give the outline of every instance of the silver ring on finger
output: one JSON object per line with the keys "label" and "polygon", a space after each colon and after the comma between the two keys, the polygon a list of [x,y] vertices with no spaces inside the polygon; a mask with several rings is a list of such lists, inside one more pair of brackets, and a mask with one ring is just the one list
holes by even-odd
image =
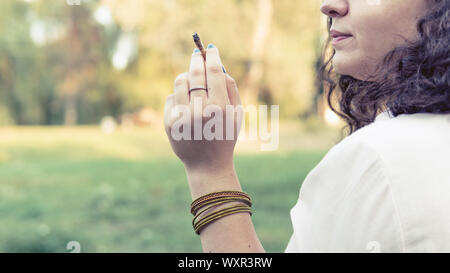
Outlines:
{"label": "silver ring on finger", "polygon": [[203,90],[208,91],[208,89],[204,87],[200,86],[197,87],[195,86],[189,89],[189,96],[191,92],[194,91],[199,90]]}

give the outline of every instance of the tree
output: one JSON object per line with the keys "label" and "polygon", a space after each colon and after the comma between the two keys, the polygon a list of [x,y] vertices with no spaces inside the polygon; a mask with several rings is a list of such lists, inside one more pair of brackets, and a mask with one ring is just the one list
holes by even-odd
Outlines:
{"label": "tree", "polygon": [[264,60],[266,43],[270,32],[273,12],[272,0],[258,0],[258,18],[256,22],[255,28],[252,41],[252,47],[250,52],[250,56],[246,63],[247,69],[243,77],[243,81],[241,90],[243,90],[243,101],[249,104],[256,104],[258,98],[259,90],[262,86],[262,80],[264,72]]}

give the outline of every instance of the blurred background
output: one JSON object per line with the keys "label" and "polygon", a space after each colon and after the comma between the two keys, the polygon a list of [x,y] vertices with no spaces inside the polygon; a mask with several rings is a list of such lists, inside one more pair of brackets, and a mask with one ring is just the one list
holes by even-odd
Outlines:
{"label": "blurred background", "polygon": [[320,13],[317,0],[78,0],[1,0],[0,5],[0,252],[70,252],[66,245],[71,241],[79,242],[82,252],[201,252],[200,240],[193,232],[189,207],[191,201],[183,166],[172,152],[163,127],[163,110],[166,97],[173,92],[173,81],[178,74],[188,71],[193,47],[192,32],[198,32],[204,44],[213,43],[218,47],[227,72],[237,81],[244,105],[259,104],[280,105],[280,143],[277,151],[261,152],[258,141],[241,141],[237,143],[235,164],[243,189],[254,198],[254,225],[267,252],[283,252],[292,232],[289,211],[295,204],[302,181],[328,150],[340,140],[342,123],[324,104],[323,87],[316,77],[326,33],[325,19]]}

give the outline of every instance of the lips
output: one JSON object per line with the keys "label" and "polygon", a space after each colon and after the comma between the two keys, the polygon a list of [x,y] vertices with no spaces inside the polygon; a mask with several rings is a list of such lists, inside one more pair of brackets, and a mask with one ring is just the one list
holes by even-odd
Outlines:
{"label": "lips", "polygon": [[350,37],[352,37],[352,35],[348,33],[341,32],[336,30],[330,30],[330,35],[333,39],[332,40],[333,45],[335,45],[344,40]]}
{"label": "lips", "polygon": [[333,38],[333,43],[336,43],[341,41],[347,38],[352,37],[350,36],[338,36],[340,37]]}

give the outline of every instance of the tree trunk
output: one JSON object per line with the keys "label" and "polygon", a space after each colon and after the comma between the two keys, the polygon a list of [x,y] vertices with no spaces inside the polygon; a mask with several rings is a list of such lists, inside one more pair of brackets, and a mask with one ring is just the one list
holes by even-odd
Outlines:
{"label": "tree trunk", "polygon": [[77,115],[78,117],[77,108],[77,102],[76,95],[70,94],[65,96],[65,104],[64,121],[64,125],[69,126],[73,126],[77,124]]}
{"label": "tree trunk", "polygon": [[244,104],[257,104],[258,95],[264,71],[263,58],[264,60],[264,50],[270,30],[273,14],[272,0],[258,0],[258,17],[252,43],[252,48],[248,62],[247,71],[244,77],[242,91],[242,99]]}

